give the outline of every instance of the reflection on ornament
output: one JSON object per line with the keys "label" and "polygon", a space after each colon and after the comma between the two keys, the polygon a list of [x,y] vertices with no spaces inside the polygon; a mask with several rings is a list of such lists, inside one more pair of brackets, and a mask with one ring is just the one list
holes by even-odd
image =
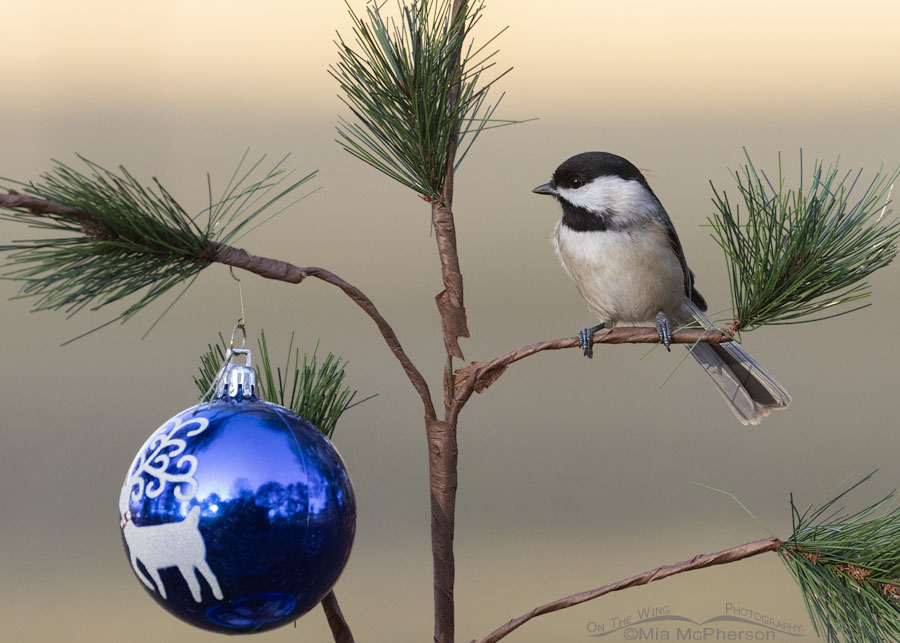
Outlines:
{"label": "reflection on ornament", "polygon": [[348,559],[355,532],[355,497],[346,469],[332,444],[311,424],[282,407],[254,398],[252,377],[243,372],[240,387],[225,389],[216,401],[188,409],[163,424],[141,448],[128,471],[118,502],[123,539],[134,573],[158,603],[184,621],[206,629],[228,633],[257,632],[284,625],[312,609],[335,584]]}

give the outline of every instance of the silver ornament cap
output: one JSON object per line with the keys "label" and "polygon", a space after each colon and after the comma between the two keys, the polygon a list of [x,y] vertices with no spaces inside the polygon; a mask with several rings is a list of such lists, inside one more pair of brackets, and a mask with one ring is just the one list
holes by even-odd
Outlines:
{"label": "silver ornament cap", "polygon": [[215,393],[215,398],[227,397],[234,398],[250,397],[255,396],[256,384],[256,374],[251,364],[251,353],[250,349],[231,349],[234,358],[239,355],[246,355],[246,364],[242,365],[227,360]]}

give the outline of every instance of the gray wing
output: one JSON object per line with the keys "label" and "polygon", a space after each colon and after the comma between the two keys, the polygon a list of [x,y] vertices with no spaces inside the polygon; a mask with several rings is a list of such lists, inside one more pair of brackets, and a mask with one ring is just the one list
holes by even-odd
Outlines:
{"label": "gray wing", "polygon": [[694,273],[689,269],[683,249],[676,231],[665,209],[660,204],[660,210],[662,215],[662,223],[672,249],[675,253],[682,268],[684,279],[685,295],[702,311],[707,311],[707,306],[705,300],[702,296],[694,287]]}

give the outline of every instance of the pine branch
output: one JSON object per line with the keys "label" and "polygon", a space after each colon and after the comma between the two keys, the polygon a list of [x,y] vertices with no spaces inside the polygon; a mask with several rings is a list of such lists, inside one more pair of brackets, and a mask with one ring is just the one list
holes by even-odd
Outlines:
{"label": "pine branch", "polygon": [[291,283],[298,284],[308,277],[315,277],[339,288],[365,312],[375,323],[382,335],[388,347],[399,361],[411,383],[422,399],[426,420],[436,418],[436,413],[427,382],[404,351],[394,330],[379,312],[373,303],[363,292],[330,271],[317,267],[299,267],[287,262],[255,256],[242,249],[222,246],[217,249],[216,262],[243,269],[263,277]]}
{"label": "pine branch", "polygon": [[359,124],[341,120],[339,143],[352,154],[420,194],[432,204],[432,220],[440,261],[444,290],[436,296],[447,358],[444,382],[445,420],[425,417],[429,449],[435,612],[435,641],[450,643],[454,638],[454,565],[453,546],[457,476],[456,418],[460,407],[452,404],[452,357],[464,357],[458,339],[469,335],[463,296],[463,287],[452,207],[454,174],[468,148],[457,157],[458,150],[467,137],[469,146],[486,126],[496,107],[485,107],[486,96],[495,79],[479,87],[479,81],[496,52],[482,56],[483,48],[464,47],[470,33],[480,17],[484,2],[459,0],[399,0],[400,26],[383,16],[378,2],[368,4],[366,21],[350,10],[358,52],[341,40],[338,44],[340,62],[331,70]]}
{"label": "pine branch", "polygon": [[[313,276],[339,288],[365,311],[376,324],[389,348],[401,364],[411,383],[422,399],[426,419],[434,419],[436,414],[427,382],[404,351],[394,330],[379,312],[373,303],[361,290],[325,269],[314,267],[298,267],[286,262],[254,256],[243,250],[224,245],[217,241],[210,241],[209,246],[210,261],[245,269],[266,278],[292,283],[300,283],[308,276]],[[92,223],[101,219],[95,214],[70,205],[35,198],[13,192],[8,194],[0,194],[0,209],[12,210],[12,214],[0,216],[18,222],[27,222],[33,225],[55,225],[59,216],[71,221]],[[241,193],[233,185],[232,193]],[[82,234],[88,237],[91,233],[82,230]],[[49,240],[47,244],[51,246],[57,241]]]}
{"label": "pine branch", "polygon": [[764,325],[808,322],[813,314],[823,319],[851,312],[861,307],[845,308],[872,294],[866,278],[873,272],[889,264],[897,254],[900,235],[900,220],[888,217],[891,191],[900,169],[886,175],[879,171],[858,196],[853,194],[862,173],[839,175],[837,162],[825,169],[821,161],[815,160],[810,187],[804,188],[803,177],[798,190],[786,189],[779,156],[778,176],[774,186],[764,172],[758,172],[747,154],[747,164],[733,174],[746,210],[743,217],[739,206],[732,206],[726,193],[719,194],[714,188],[714,202],[718,211],[709,221],[714,230],[714,237],[726,254],[736,326],[741,330],[751,330]]}
{"label": "pine branch", "polygon": [[[448,0],[398,0],[398,20],[384,16],[381,3],[368,2],[364,18],[348,7],[355,43],[354,48],[339,35],[336,43],[340,61],[328,70],[340,87],[344,101],[355,117],[356,122],[341,119],[338,126],[339,144],[350,153],[390,177],[430,200],[442,198],[445,176],[457,166],[482,130],[522,121],[497,121],[492,118],[497,105],[487,105],[488,90],[508,69],[485,83],[482,76],[492,67],[496,51],[484,52],[497,35],[479,48],[464,45],[483,10],[483,2],[461,3]],[[464,149],[458,161],[454,161],[456,144],[456,132]]]}
{"label": "pine branch", "polygon": [[281,161],[259,179],[251,178],[263,159],[244,170],[245,156],[219,200],[200,213],[206,220],[190,216],[155,178],[152,186],[144,187],[122,166],[116,174],[82,157],[86,170],[82,172],[59,162],[38,181],[22,185],[29,195],[13,191],[0,197],[1,218],[51,232],[49,237],[18,241],[0,248],[10,253],[4,278],[22,282],[22,297],[35,297],[34,310],[65,310],[70,316],[88,306],[95,310],[137,294],[137,301],[126,307],[120,318],[125,321],[175,286],[190,280],[214,261],[218,244],[231,243],[285,208],[269,213],[271,207],[312,178],[315,172],[285,186],[281,184],[291,174],[281,169]]}
{"label": "pine branch", "polygon": [[482,0],[398,0],[399,20],[386,19],[377,0],[369,3],[365,20],[350,9],[356,50],[338,36],[339,63],[330,70],[357,122],[340,121],[338,143],[355,156],[415,191],[432,204],[432,223],[439,255],[444,289],[436,296],[447,359],[444,382],[445,420],[425,417],[429,451],[435,599],[435,641],[450,642],[454,639],[454,570],[453,541],[457,471],[456,418],[461,407],[452,402],[452,357],[464,358],[458,339],[469,335],[452,207],[454,174],[474,140],[490,124],[496,106],[486,106],[488,91],[501,74],[482,85],[481,80],[497,52],[483,53],[492,40],[478,48],[465,44],[484,7]]}
{"label": "pine branch", "polygon": [[353,636],[339,606],[334,592],[330,591],[323,599],[321,603],[331,630],[335,643],[354,643]]}
{"label": "pine branch", "polygon": [[792,536],[783,542],[774,536],[711,554],[698,555],[687,561],[654,569],[602,587],[551,601],[507,622],[479,642],[495,643],[533,618],[580,604],[612,592],[649,583],[679,573],[737,561],[769,551],[777,551],[800,585],[815,631],[832,643],[858,643],[862,641],[900,641],[900,508],[873,518],[875,513],[893,506],[894,491],[857,513],[847,514],[834,507],[838,501],[872,477],[873,472],[830,500],[799,514],[791,496],[790,503],[794,527]]}
{"label": "pine branch", "polygon": [[74,220],[80,221],[88,227],[93,221],[93,217],[79,208],[67,206],[62,204],[44,200],[22,194],[15,190],[8,190],[8,194],[4,195],[0,194],[0,207],[7,209],[20,211],[38,215],[57,215],[70,217]]}
{"label": "pine branch", "polygon": [[481,640],[480,643],[495,643],[532,619],[542,615],[584,603],[609,593],[647,584],[679,573],[696,570],[715,565],[731,563],[763,553],[780,550],[781,542],[776,538],[767,538],[713,553],[698,555],[689,560],[666,566],[662,566],[599,588],[571,595],[540,606],[506,623]]}
{"label": "pine branch", "polygon": [[[473,392],[481,393],[498,379],[506,370],[509,365],[546,350],[556,350],[580,347],[580,340],[576,337],[568,337],[531,344],[516,349],[487,362],[472,362],[454,372],[454,400],[457,405],[465,402]],[[593,344],[630,344],[659,343],[659,335],[655,327],[616,327],[605,333],[596,333],[593,337]],[[695,344],[699,342],[715,344],[733,341],[733,337],[725,332],[691,328],[676,331],[672,338],[672,344]]]}
{"label": "pine branch", "polygon": [[474,7],[476,16],[483,6],[467,0],[453,0],[450,17],[457,25],[456,42],[447,45],[451,54],[449,109],[456,112],[444,130],[447,146],[439,200],[432,200],[432,224],[439,256],[444,289],[435,297],[441,317],[442,334],[447,355],[443,381],[445,413],[444,421],[426,421],[426,428],[429,450],[429,473],[434,594],[434,640],[438,643],[452,643],[455,639],[455,554],[454,549],[456,496],[458,483],[457,405],[449,400],[453,394],[452,379],[453,357],[464,358],[458,339],[470,336],[463,298],[463,281],[457,249],[454,216],[452,211],[457,151],[461,135],[461,124],[466,115],[463,91],[464,73],[467,62],[462,53],[466,16]]}
{"label": "pine branch", "polygon": [[783,543],[782,558],[800,587],[812,622],[818,634],[830,642],[843,642],[900,640],[900,509],[889,510],[894,503],[894,491],[859,512],[848,514],[834,505],[844,496],[872,477],[873,472],[834,498],[815,508],[811,507],[801,515],[791,500],[794,529],[792,536]]}

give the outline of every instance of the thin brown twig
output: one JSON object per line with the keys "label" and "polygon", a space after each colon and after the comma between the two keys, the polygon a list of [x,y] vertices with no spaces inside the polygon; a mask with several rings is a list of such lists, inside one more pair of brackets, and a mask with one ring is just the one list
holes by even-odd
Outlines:
{"label": "thin brown twig", "polygon": [[772,537],[747,543],[719,552],[698,555],[689,560],[670,565],[658,567],[638,575],[595,589],[568,596],[540,606],[520,616],[509,621],[484,638],[480,643],[495,643],[528,621],[542,615],[577,605],[612,592],[650,583],[679,573],[716,565],[734,562],[766,552],[780,550],[782,544],[779,539]]}
{"label": "thin brown twig", "polygon": [[404,351],[394,330],[379,312],[373,303],[363,292],[330,271],[317,267],[299,267],[284,261],[255,256],[245,250],[227,246],[220,246],[215,258],[216,262],[243,269],[266,278],[292,283],[300,283],[307,277],[314,277],[338,287],[364,310],[373,319],[389,348],[401,364],[409,380],[422,399],[426,419],[436,419],[436,413],[427,382]]}
{"label": "thin brown twig", "polygon": [[[429,482],[431,506],[431,531],[434,591],[434,643],[453,643],[455,636],[455,611],[454,602],[455,560],[454,556],[455,508],[458,479],[457,415],[460,407],[454,398],[453,357],[464,359],[458,338],[470,336],[463,298],[463,280],[458,257],[454,217],[452,209],[456,157],[460,123],[456,122],[451,128],[440,200],[432,202],[432,221],[441,267],[444,290],[437,295],[436,299],[441,318],[442,333],[446,352],[443,381],[445,412],[444,421],[426,420],[426,431],[429,449]],[[450,19],[462,32],[453,55],[458,78],[452,87],[447,108],[451,112],[456,110],[460,92],[464,24],[467,0],[453,0]]]}
{"label": "thin brown twig", "polygon": [[321,603],[331,630],[335,643],[354,643],[353,636],[339,606],[334,592],[330,591],[322,600]]}
{"label": "thin brown twig", "polygon": [[[459,337],[470,337],[463,295],[463,282],[458,255],[454,217],[452,209],[454,192],[455,160],[458,144],[460,123],[456,122],[449,134],[445,172],[442,182],[440,199],[432,201],[432,221],[441,267],[444,290],[435,297],[441,316],[442,332],[448,357],[464,358],[458,341]],[[447,108],[451,112],[455,110],[459,99],[461,72],[451,88]],[[451,9],[451,19],[456,25],[460,12],[466,12],[466,0],[454,0]],[[456,69],[460,68],[465,24],[459,26],[462,31],[454,53]],[[449,399],[446,405],[449,411]]]}
{"label": "thin brown twig", "polygon": [[[404,351],[394,330],[379,312],[371,300],[360,290],[328,270],[317,267],[299,267],[284,261],[255,256],[245,250],[227,246],[212,244],[215,261],[227,265],[244,269],[266,278],[292,283],[300,283],[308,276],[312,276],[338,287],[362,308],[374,321],[390,349],[400,362],[410,381],[422,399],[426,419],[435,418],[436,414],[427,382]],[[0,194],[0,208],[27,210],[34,214],[53,215],[76,219],[90,226],[96,219],[82,209],[25,195],[12,190],[5,194]],[[92,229],[85,234],[97,233]]]}
{"label": "thin brown twig", "polygon": [[29,196],[10,189],[7,194],[0,194],[0,207],[14,209],[24,209],[36,214],[59,215],[76,219],[86,223],[91,223],[95,220],[89,214],[78,208]]}
{"label": "thin brown twig", "polygon": [[[464,403],[473,392],[481,392],[496,380],[508,366],[534,354],[548,350],[556,350],[580,347],[580,343],[577,337],[568,337],[536,343],[518,348],[487,362],[475,362],[456,371],[455,383],[456,387],[454,396],[458,403]],[[616,327],[605,333],[594,334],[593,344],[622,344],[659,343],[659,333],[654,327]],[[724,332],[696,328],[679,330],[672,336],[672,344],[694,344],[700,342],[715,344],[733,341],[733,337]]]}

